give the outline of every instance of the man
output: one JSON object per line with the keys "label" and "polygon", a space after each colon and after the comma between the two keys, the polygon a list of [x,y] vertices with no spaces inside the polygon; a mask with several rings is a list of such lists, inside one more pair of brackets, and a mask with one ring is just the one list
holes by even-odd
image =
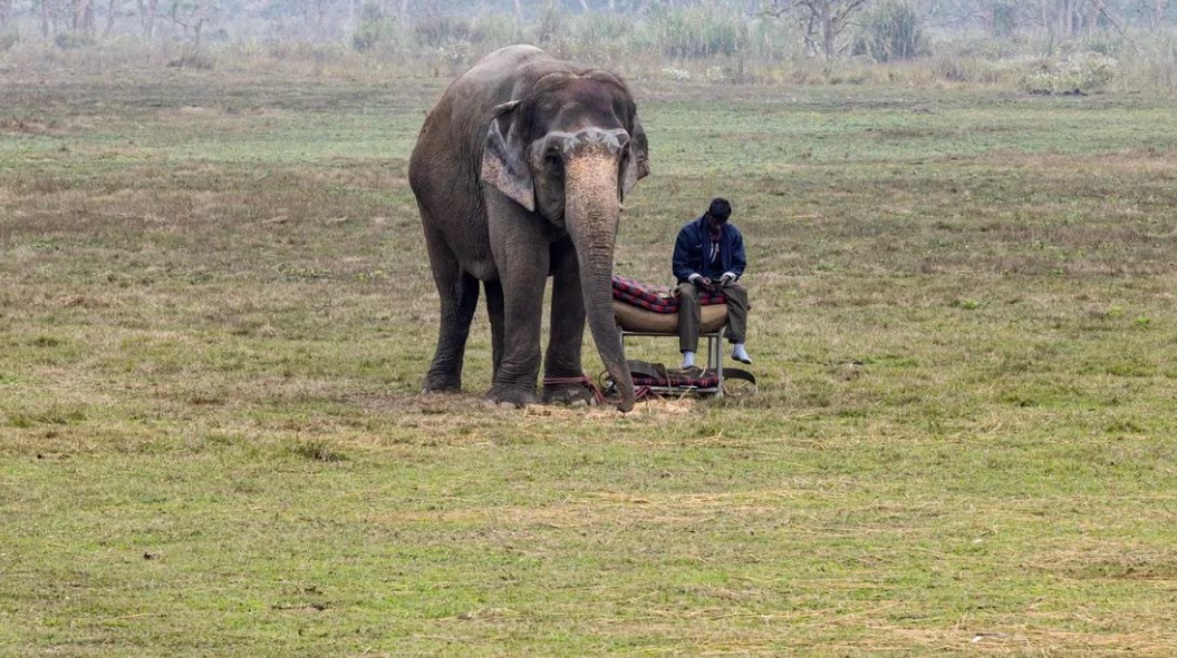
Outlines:
{"label": "man", "polygon": [[678,315],[681,351],[683,355],[682,369],[694,368],[701,323],[699,292],[722,292],[726,299],[728,322],[725,335],[733,345],[732,358],[749,365],[752,361],[745,348],[745,340],[748,306],[746,288],[736,283],[744,272],[746,261],[742,235],[736,227],[728,222],[731,212],[731,204],[725,198],[714,198],[704,216],[682,226],[677,238],[672,262],[674,275],[677,279],[680,299]]}

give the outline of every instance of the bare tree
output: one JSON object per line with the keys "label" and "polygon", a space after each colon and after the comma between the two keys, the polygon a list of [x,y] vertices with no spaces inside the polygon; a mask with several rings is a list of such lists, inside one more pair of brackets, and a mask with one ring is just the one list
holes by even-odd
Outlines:
{"label": "bare tree", "polygon": [[1154,15],[1155,19],[1155,25],[1159,27],[1164,21],[1164,19],[1169,7],[1169,0],[1155,0],[1155,11]]}
{"label": "bare tree", "polygon": [[850,24],[851,17],[868,4],[869,0],[772,0],[772,4],[765,9],[766,14],[778,17],[788,14],[794,16],[804,28],[807,50],[820,52],[826,59],[833,59],[839,51],[838,39]]}
{"label": "bare tree", "polygon": [[91,35],[93,31],[94,12],[93,9],[93,0],[76,0],[74,7],[72,26],[73,31]]}
{"label": "bare tree", "polygon": [[1024,7],[1022,3],[1011,0],[970,0],[969,18],[979,20],[988,35],[992,38],[997,38],[1007,36],[1013,32]]}
{"label": "bare tree", "polygon": [[58,34],[60,24],[74,26],[77,15],[77,7],[74,0],[40,0],[40,30],[43,37],[47,38],[52,34]]}
{"label": "bare tree", "polygon": [[1043,22],[1048,31],[1058,36],[1067,37],[1076,36],[1082,33],[1085,27],[1089,31],[1093,31],[1098,22],[1099,16],[1104,12],[1105,4],[1102,0],[1041,0]]}
{"label": "bare tree", "polygon": [[[325,23],[330,7],[330,0],[298,0],[297,6],[301,13],[303,21],[309,29],[310,33],[317,39],[323,38],[325,31]],[[353,4],[351,0],[347,0],[350,12]]]}
{"label": "bare tree", "polygon": [[1090,0],[1087,14],[1085,20],[1085,26],[1089,35],[1094,35],[1098,28],[1101,17],[1105,18],[1114,23],[1107,14],[1106,0]]}
{"label": "bare tree", "polygon": [[[1110,25],[1118,30],[1123,30],[1113,14],[1112,6],[1117,6],[1123,3],[1110,3],[1106,0],[1040,0],[1040,7],[1042,24],[1050,34],[1060,37],[1076,37],[1086,32],[1089,36],[1095,34],[1102,25]],[[1168,0],[1160,0],[1167,4]]]}
{"label": "bare tree", "polygon": [[1157,30],[1163,25],[1171,4],[1171,0],[1148,0],[1142,9],[1149,26],[1153,30]]}
{"label": "bare tree", "polygon": [[155,22],[157,11],[157,0],[137,0],[138,6],[138,11],[142,28],[147,39],[153,38]]}
{"label": "bare tree", "polygon": [[115,4],[117,0],[108,0],[108,4],[106,14],[106,24],[103,30],[103,34],[102,35],[104,39],[108,37],[113,30],[116,11]]}
{"label": "bare tree", "polygon": [[174,23],[182,27],[185,36],[191,36],[194,44],[200,45],[203,28],[207,20],[212,0],[173,0],[168,17]]}

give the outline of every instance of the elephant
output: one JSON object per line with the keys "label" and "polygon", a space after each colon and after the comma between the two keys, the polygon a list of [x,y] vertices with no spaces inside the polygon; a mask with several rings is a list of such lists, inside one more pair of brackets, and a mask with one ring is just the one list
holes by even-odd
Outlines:
{"label": "elephant", "polygon": [[542,401],[537,394],[543,297],[549,276],[553,280],[549,342],[544,358],[543,403],[591,400],[592,391],[582,371],[581,350],[586,320],[598,352],[621,397],[618,408],[627,412],[635,405],[632,380],[612,309],[612,271],[622,200],[649,171],[648,142],[626,83],[615,74],[558,59],[533,46],[515,44],[490,53],[452,83],[426,117],[410,159],[409,179],[420,213],[431,270],[440,298],[440,326],[435,353],[423,383],[424,392],[460,391],[465,348],[481,285],[485,291],[491,331],[493,383],[486,395],[491,401],[521,406]]}

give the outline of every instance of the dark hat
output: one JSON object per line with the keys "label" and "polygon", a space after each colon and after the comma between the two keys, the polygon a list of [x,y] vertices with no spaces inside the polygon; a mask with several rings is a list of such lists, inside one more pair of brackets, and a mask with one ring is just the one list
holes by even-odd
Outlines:
{"label": "dark hat", "polygon": [[708,210],[708,214],[715,219],[721,221],[726,221],[730,216],[732,208],[728,200],[719,197],[712,199]]}

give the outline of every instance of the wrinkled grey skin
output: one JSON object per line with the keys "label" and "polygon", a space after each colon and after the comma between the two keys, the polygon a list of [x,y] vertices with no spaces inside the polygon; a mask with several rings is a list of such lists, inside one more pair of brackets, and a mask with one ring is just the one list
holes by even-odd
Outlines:
{"label": "wrinkled grey skin", "polygon": [[[424,391],[460,390],[465,347],[481,284],[485,289],[492,333],[493,385],[487,395],[493,401],[522,405],[540,401],[535,391],[539,371],[542,300],[548,276],[553,278],[550,340],[544,360],[544,378],[573,378],[582,376],[581,348],[586,318],[602,361],[623,395],[618,408],[627,412],[634,404],[633,386],[612,312],[611,279],[621,200],[648,171],[648,144],[626,85],[613,74],[558,60],[531,46],[511,46],[489,54],[450,86],[425,121],[409,164],[410,183],[418,201],[430,262],[442,305],[437,349],[424,383]],[[544,386],[544,402],[588,399],[590,391],[578,382]]]}

